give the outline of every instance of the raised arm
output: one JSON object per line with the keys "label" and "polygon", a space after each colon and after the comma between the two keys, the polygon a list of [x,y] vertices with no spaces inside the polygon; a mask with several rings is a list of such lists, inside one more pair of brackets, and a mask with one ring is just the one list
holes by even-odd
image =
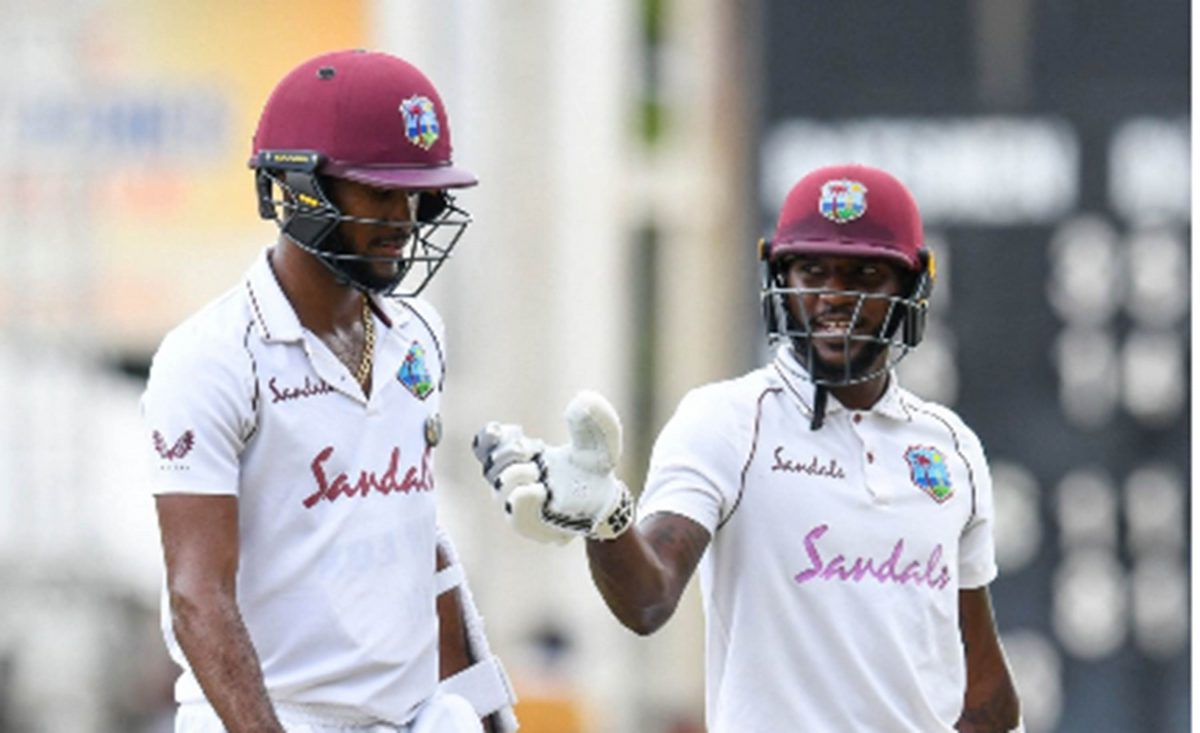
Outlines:
{"label": "raised arm", "polygon": [[709,532],[699,524],[678,514],[659,512],[647,517],[631,530],[611,541],[588,540],[587,553],[593,581],[612,612],[621,623],[638,634],[645,635],[655,632],[673,615],[683,592],[710,540]]}
{"label": "raised arm", "polygon": [[561,544],[579,536],[586,537],[589,562],[594,582],[615,616],[627,627],[640,634],[654,633],[672,614],[709,541],[709,531],[695,521],[674,513],[653,513],[633,527],[634,505],[629,490],[613,473],[621,452],[621,425],[615,410],[601,395],[583,391],[570,402],[565,413],[570,441],[563,445],[547,447],[541,440],[527,438],[520,426],[489,423],[474,439],[473,448],[486,478],[517,533],[540,542]]}
{"label": "raised arm", "polygon": [[1020,721],[1019,701],[996,629],[988,588],[962,589],[959,594],[959,608],[960,628],[966,656],[967,680],[963,711],[955,728],[963,733],[1007,733],[1018,729]]}
{"label": "raised arm", "polygon": [[265,689],[260,664],[236,602],[236,579],[239,549],[238,530],[238,506],[236,497],[186,494],[158,495],[156,502],[166,568],[168,594],[174,634],[206,696],[229,732],[284,733]]}

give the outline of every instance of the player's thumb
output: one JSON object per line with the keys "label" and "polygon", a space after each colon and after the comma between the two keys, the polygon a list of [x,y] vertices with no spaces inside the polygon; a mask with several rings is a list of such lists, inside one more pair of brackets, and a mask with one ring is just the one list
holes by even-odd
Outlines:
{"label": "player's thumb", "polygon": [[570,460],[581,468],[598,473],[606,473],[615,467],[621,456],[622,432],[620,418],[611,404],[599,393],[591,391],[581,391],[568,404],[565,413],[571,449]]}

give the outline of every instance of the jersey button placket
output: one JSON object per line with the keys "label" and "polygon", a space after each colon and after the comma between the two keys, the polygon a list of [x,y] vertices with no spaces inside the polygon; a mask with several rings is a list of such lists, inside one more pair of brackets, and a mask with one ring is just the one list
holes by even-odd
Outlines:
{"label": "jersey button placket", "polygon": [[863,476],[866,487],[874,502],[880,504],[887,503],[889,499],[888,478],[877,464],[875,452],[872,447],[873,437],[871,427],[871,421],[864,422],[864,414],[857,412],[851,416],[852,429],[861,442],[863,451]]}

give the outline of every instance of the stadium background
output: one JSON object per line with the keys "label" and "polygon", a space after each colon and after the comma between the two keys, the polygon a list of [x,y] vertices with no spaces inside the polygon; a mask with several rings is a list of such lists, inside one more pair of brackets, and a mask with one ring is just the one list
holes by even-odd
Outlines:
{"label": "stadium background", "polygon": [[257,219],[246,157],[255,118],[272,84],[298,61],[323,50],[364,45],[413,59],[436,81],[450,109],[458,159],[483,181],[462,199],[478,220],[429,293],[450,327],[446,436],[437,463],[445,522],[455,534],[492,637],[522,693],[527,732],[686,733],[702,729],[702,620],[694,587],[668,627],[651,639],[637,639],[613,622],[588,581],[581,547],[555,551],[513,538],[482,489],[467,441],[480,423],[499,416],[560,440],[562,406],[580,387],[607,392],[627,419],[625,476],[637,482],[654,435],[687,388],[745,371],[765,357],[757,316],[755,245],[791,180],[818,164],[854,159],[891,168],[915,190],[942,266],[930,339],[903,367],[906,385],[955,407],[982,436],[995,470],[1002,575],[992,589],[1031,732],[1186,732],[1190,719],[1190,209],[1190,6],[1181,0],[1146,5],[1128,0],[938,0],[924,3],[677,0],[577,3],[550,0],[167,2],[140,0],[0,1],[0,177],[0,380],[0,731],[163,731],[173,677],[157,629],[160,561],[136,406],[148,360],[166,328],[234,283],[274,231]]}

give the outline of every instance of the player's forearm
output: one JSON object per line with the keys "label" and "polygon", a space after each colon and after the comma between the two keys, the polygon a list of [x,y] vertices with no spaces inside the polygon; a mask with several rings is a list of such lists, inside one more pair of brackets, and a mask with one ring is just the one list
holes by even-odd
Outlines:
{"label": "player's forearm", "polygon": [[258,659],[247,631],[233,599],[218,595],[188,594],[173,591],[170,598],[173,628],[177,639],[206,697],[230,733],[283,733],[284,729],[278,720],[266,691]]}
{"label": "player's forearm", "polygon": [[[439,680],[443,681],[466,669],[477,661],[472,654],[464,617],[459,589],[455,587],[447,590],[437,597],[436,606],[439,622]],[[495,730],[494,723],[490,717],[481,718],[482,729],[488,733]],[[438,554],[438,571],[442,570],[447,564],[439,547]]]}
{"label": "player's forearm", "polygon": [[437,597],[436,605],[439,622],[439,679],[444,680],[470,666],[475,660],[471,657],[467,632],[465,627],[458,588],[451,588]]}
{"label": "player's forearm", "polygon": [[956,727],[961,733],[1009,733],[1020,725],[1020,707],[1018,697],[996,629],[988,589],[983,588],[961,590],[959,596],[959,614],[967,676],[967,688],[964,695],[963,711]]}
{"label": "player's forearm", "polygon": [[977,670],[975,678],[969,678],[964,707],[956,728],[961,733],[1007,733],[1017,729],[1020,722],[1020,706],[1017,694],[1002,656],[996,655],[982,673]]}
{"label": "player's forearm", "polygon": [[650,634],[662,626],[673,614],[687,584],[710,541],[709,531],[693,520],[671,512],[659,512],[648,515],[623,535],[612,541],[588,541],[588,556],[594,582],[612,611],[624,625],[639,634]]}
{"label": "player's forearm", "polygon": [[1017,729],[1020,723],[1019,706],[1016,695],[1010,690],[998,690],[989,698],[965,707],[955,728],[961,733],[1009,733]]}
{"label": "player's forearm", "polygon": [[668,570],[660,561],[649,541],[638,528],[634,527],[617,539],[610,541],[588,540],[587,553],[593,581],[612,612],[623,625],[641,635],[653,633],[665,623],[673,613],[678,601],[678,595],[672,596]]}

